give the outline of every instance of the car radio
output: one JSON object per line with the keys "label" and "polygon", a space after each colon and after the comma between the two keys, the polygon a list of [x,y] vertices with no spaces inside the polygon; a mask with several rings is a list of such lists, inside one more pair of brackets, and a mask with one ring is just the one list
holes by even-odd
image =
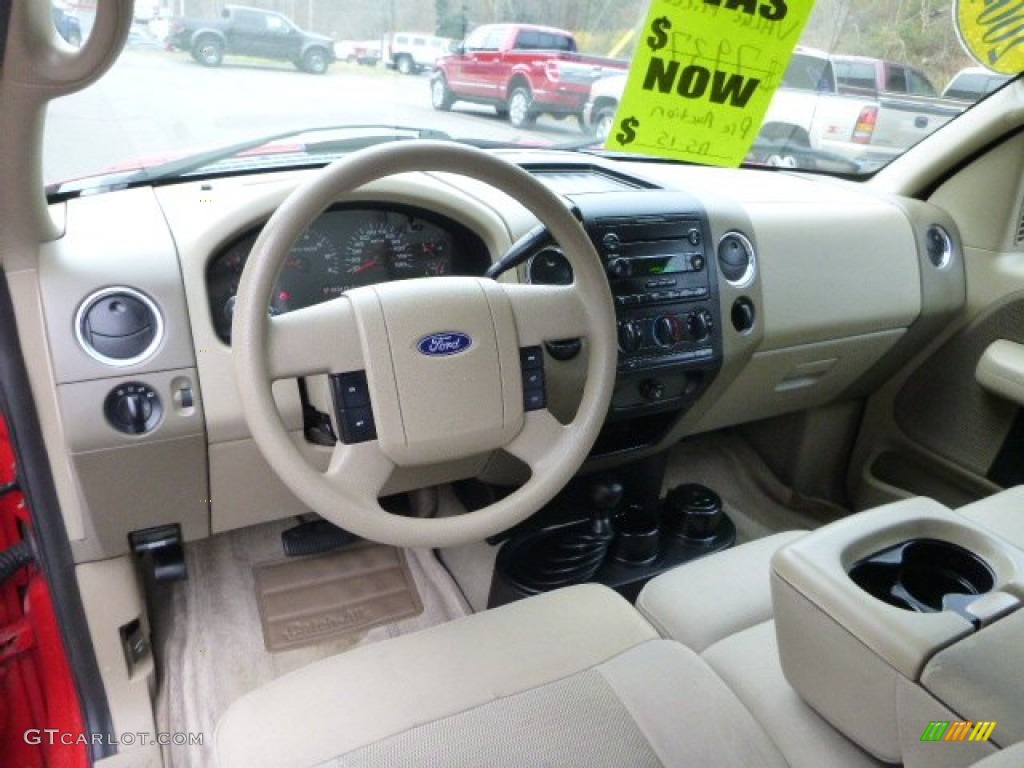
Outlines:
{"label": "car radio", "polygon": [[[685,363],[708,361],[719,357],[720,337],[718,326],[716,285],[711,275],[713,264],[706,251],[703,222],[696,216],[664,214],[625,218],[602,218],[591,223],[590,232],[605,266],[617,311],[619,356],[619,372],[645,371]],[[647,395],[658,395],[656,389],[646,386]]]}

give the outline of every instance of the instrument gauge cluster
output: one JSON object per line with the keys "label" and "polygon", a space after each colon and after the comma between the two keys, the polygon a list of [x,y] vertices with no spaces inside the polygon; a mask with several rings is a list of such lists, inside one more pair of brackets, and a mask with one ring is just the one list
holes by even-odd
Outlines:
{"label": "instrument gauge cluster", "polygon": [[[323,213],[292,247],[281,268],[268,305],[268,313],[281,314],[333,299],[353,288],[395,280],[452,275],[483,275],[491,262],[491,257],[480,237],[460,223],[426,210],[406,206],[361,204],[357,206],[337,206]],[[206,282],[209,305],[214,328],[222,341],[229,343],[238,286],[249,254],[260,232],[257,227],[241,235],[214,255],[207,266]]]}

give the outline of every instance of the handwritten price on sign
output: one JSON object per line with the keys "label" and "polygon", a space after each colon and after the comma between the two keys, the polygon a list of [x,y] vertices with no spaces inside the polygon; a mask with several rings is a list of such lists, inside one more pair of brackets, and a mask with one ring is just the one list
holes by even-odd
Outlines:
{"label": "handwritten price on sign", "polygon": [[[721,165],[738,165],[747,153],[811,9],[814,0],[653,0],[645,25],[644,46],[635,55],[614,129],[607,140],[608,147]],[[730,16],[736,23],[725,23]]]}

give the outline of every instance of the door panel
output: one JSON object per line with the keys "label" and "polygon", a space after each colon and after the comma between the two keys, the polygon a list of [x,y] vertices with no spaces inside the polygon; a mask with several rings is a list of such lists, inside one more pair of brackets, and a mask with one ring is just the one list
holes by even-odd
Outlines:
{"label": "door panel", "polygon": [[914,360],[870,398],[848,480],[858,507],[866,507],[906,495],[926,492],[953,507],[1008,486],[1024,483],[1024,411],[1015,397],[978,382],[977,368],[991,346],[1001,341],[1024,345],[1024,134],[1018,134],[995,146],[940,185],[929,199],[952,215],[960,234],[967,289],[965,306],[954,323],[925,347]]}

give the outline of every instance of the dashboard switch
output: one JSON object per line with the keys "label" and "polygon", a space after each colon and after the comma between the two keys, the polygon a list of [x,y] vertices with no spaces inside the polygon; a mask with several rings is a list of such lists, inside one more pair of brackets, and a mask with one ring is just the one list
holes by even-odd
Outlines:
{"label": "dashboard switch", "polygon": [[660,381],[656,379],[646,379],[639,383],[639,390],[642,397],[649,402],[658,402],[665,398],[666,392],[664,384]]}
{"label": "dashboard switch", "polygon": [[104,413],[108,421],[116,430],[128,435],[140,435],[152,431],[159,424],[163,411],[161,401],[155,390],[145,384],[137,382],[128,382],[115,387],[107,396],[104,403]]}

